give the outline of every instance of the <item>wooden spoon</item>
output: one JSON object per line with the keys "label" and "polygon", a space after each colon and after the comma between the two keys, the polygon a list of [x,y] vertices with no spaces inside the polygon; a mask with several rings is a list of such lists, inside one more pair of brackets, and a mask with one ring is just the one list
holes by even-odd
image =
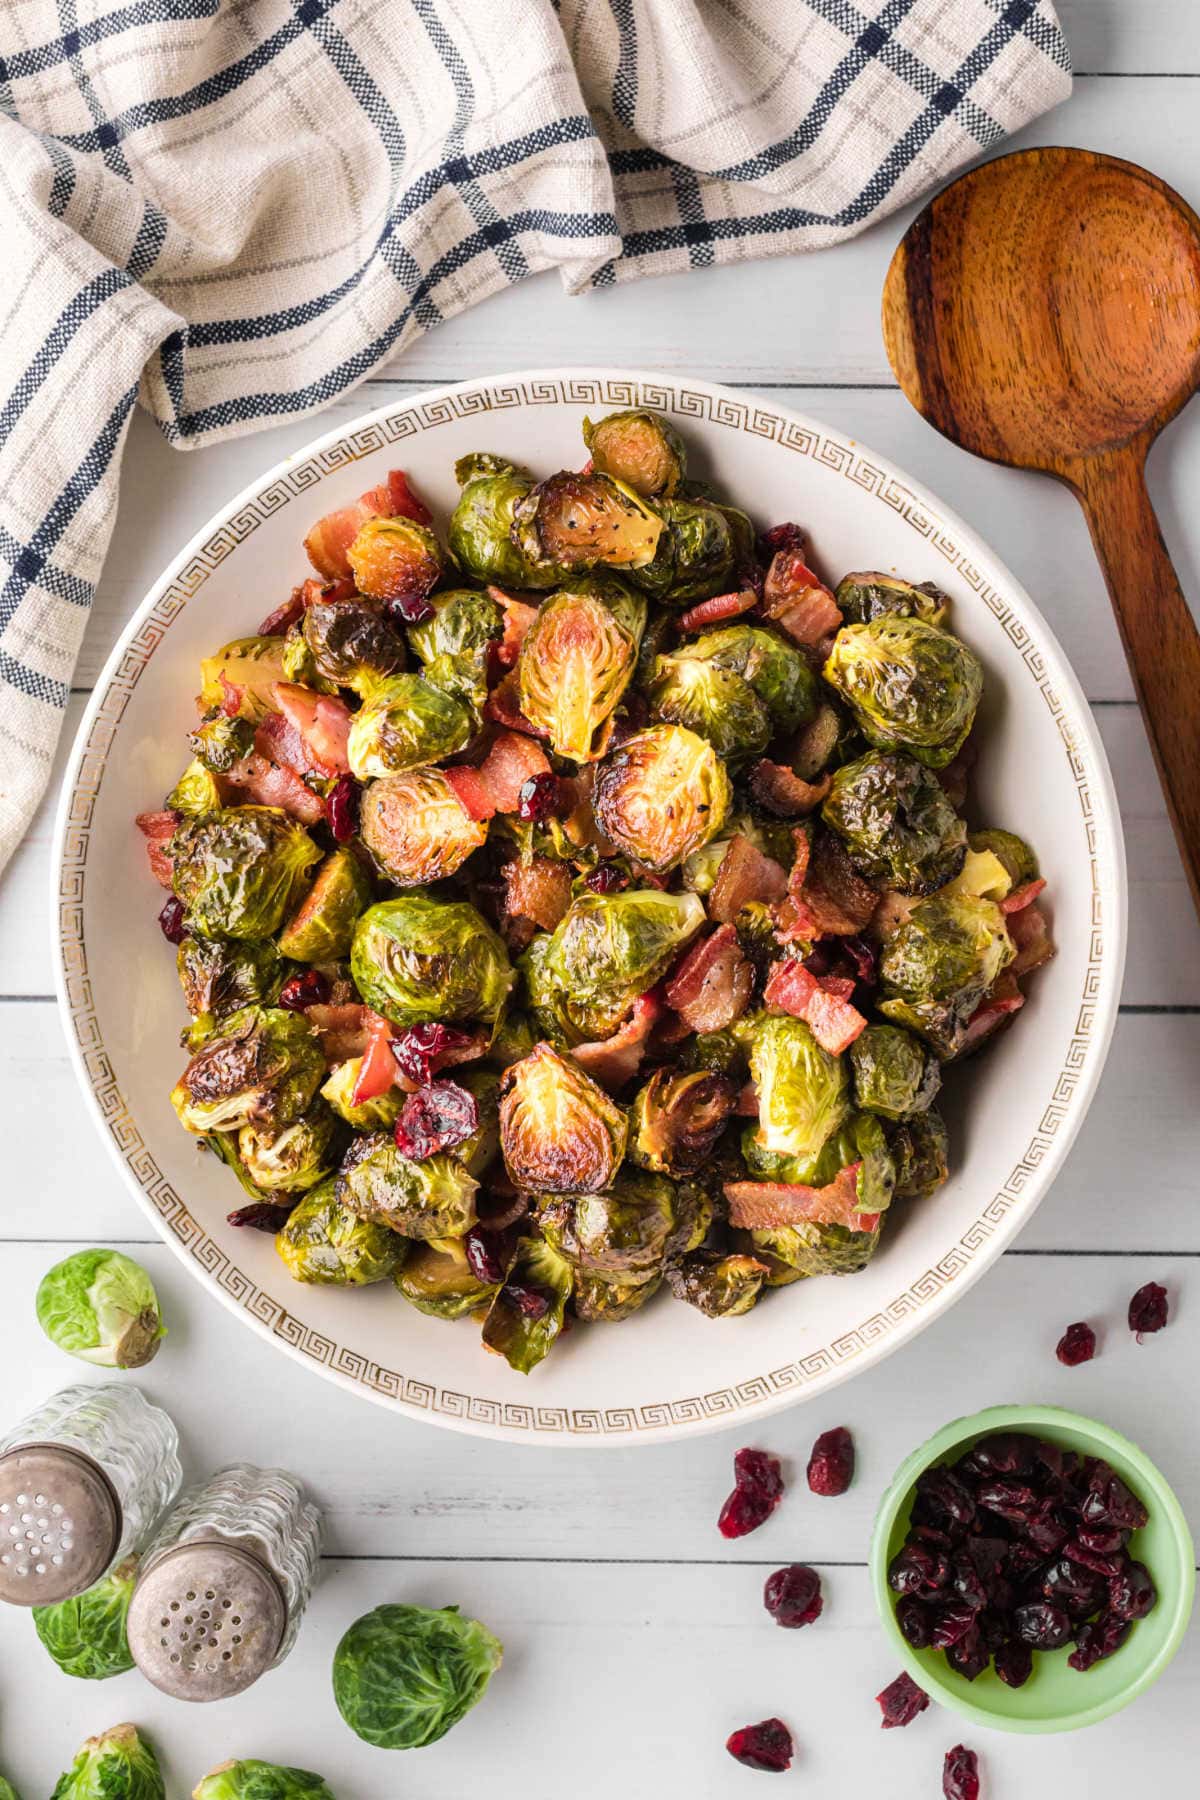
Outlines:
{"label": "wooden spoon", "polygon": [[1164,182],[1133,164],[1093,152],[1050,147],[1011,154],[970,171],[939,194],[915,220],[894,255],[883,291],[883,329],[888,356],[902,388],[918,411],[952,441],[991,461],[1052,474],[1072,487],[1084,509],[1112,601],[1195,904],[1200,912],[1200,641],[1144,486],[1144,463],[1150,444],[1200,385],[1200,218]]}

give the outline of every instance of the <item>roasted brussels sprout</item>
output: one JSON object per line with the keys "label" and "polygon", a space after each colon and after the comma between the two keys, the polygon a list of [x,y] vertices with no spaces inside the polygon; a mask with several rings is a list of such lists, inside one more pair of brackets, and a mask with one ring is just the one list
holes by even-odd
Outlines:
{"label": "roasted brussels sprout", "polygon": [[225,710],[236,698],[237,716],[257,724],[278,707],[274,691],[277,683],[292,679],[284,664],[284,639],[273,636],[259,636],[233,640],[213,656],[202,661],[200,700],[206,710]]}
{"label": "roasted brussels sprout", "polygon": [[541,1238],[521,1238],[508,1276],[490,1306],[481,1337],[485,1348],[503,1356],[515,1371],[528,1374],[547,1354],[562,1329],[566,1306],[573,1289],[574,1273],[570,1263]]}
{"label": "roasted brussels sprout", "polygon": [[455,589],[431,596],[429,603],[433,610],[430,618],[409,628],[408,642],[424,666],[425,677],[477,710],[481,710],[487,695],[490,650],[503,634],[503,620],[500,606],[489,594],[467,589]]}
{"label": "roasted brussels sprout", "polygon": [[846,623],[869,623],[886,615],[899,615],[918,618],[933,626],[942,625],[947,609],[947,596],[932,583],[913,585],[893,575],[880,572],[860,572],[846,575],[837,587],[835,599]]}
{"label": "roasted brussels sprout", "polygon": [[278,809],[259,806],[238,806],[181,821],[171,841],[173,891],[184,904],[187,928],[194,933],[240,939],[259,939],[273,936],[307,887],[310,869],[322,854],[303,826]]}
{"label": "roasted brussels sprout", "polygon": [[188,736],[188,743],[195,757],[214,775],[228,774],[252,749],[254,740],[254,725],[250,720],[239,717],[231,717],[219,711],[203,720],[200,726]]}
{"label": "roasted brussels sprout", "polygon": [[142,1367],[153,1359],[166,1332],[156,1292],[148,1274],[135,1262],[116,1249],[93,1249],[75,1253],[50,1269],[39,1284],[36,1297],[36,1315],[43,1332],[58,1348],[84,1361],[101,1367],[124,1369]]}
{"label": "roasted brussels sprout", "polygon": [[416,892],[374,905],[358,921],[351,956],[352,976],[366,1004],[396,1025],[406,1026],[436,1020],[451,1022],[471,1018],[492,1022],[498,1017],[514,980],[504,944],[473,906],[463,901],[440,901]]}
{"label": "roasted brussels sprout", "polygon": [[854,1209],[866,1213],[883,1212],[890,1204],[894,1190],[895,1168],[884,1129],[878,1118],[866,1111],[851,1113],[813,1157],[783,1155],[766,1148],[760,1130],[751,1124],[742,1132],[741,1147],[746,1167],[759,1179],[822,1188],[833,1183],[842,1169],[855,1164]]}
{"label": "roasted brussels sprout", "polygon": [[681,437],[664,416],[649,409],[630,409],[609,414],[595,424],[585,417],[582,433],[594,467],[650,499],[673,495],[686,475],[686,451]]}
{"label": "roasted brussels sprout", "polygon": [[589,474],[562,471],[533,486],[513,507],[511,538],[528,565],[549,562],[565,573],[584,572],[599,567],[641,569],[653,561],[664,525],[658,513],[627,485],[597,471]]}
{"label": "roasted brussels sprout", "polygon": [[979,853],[992,853],[1006,871],[1012,889],[1038,877],[1039,871],[1037,859],[1029,845],[1017,835],[1002,829],[994,828],[970,833],[968,841],[970,850]]}
{"label": "roasted brussels sprout", "polygon": [[317,872],[310,891],[284,926],[278,941],[279,950],[286,958],[310,964],[337,962],[349,955],[357,920],[372,901],[372,882],[354,850],[346,845],[332,853]]}
{"label": "roasted brussels sprout", "polygon": [[1004,863],[991,849],[976,849],[968,846],[962,867],[956,876],[939,890],[943,895],[965,894],[1001,903],[1011,891],[1012,882]]}
{"label": "roasted brussels sprout", "polygon": [[544,1239],[582,1274],[621,1283],[648,1279],[660,1271],[679,1225],[675,1185],[662,1175],[627,1168],[621,1171],[606,1193],[548,1195],[540,1204],[538,1218]]}
{"label": "roasted brussels sprout", "polygon": [[604,753],[613,714],[633,674],[645,608],[644,600],[597,582],[582,581],[544,601],[526,635],[519,660],[520,708],[531,724],[547,733],[554,753],[580,763]]}
{"label": "roasted brussels sprout", "polygon": [[251,1006],[239,1010],[223,1022],[217,1035],[209,1036],[187,1066],[170,1097],[183,1126],[194,1134],[234,1130],[246,1125],[261,1125],[279,1130],[305,1114],[325,1073],[325,1060],[312,1027],[302,1015],[285,1009]]}
{"label": "roasted brussels sprout", "polygon": [[705,633],[681,646],[680,654],[737,675],[751,687],[766,708],[773,732],[796,730],[815,714],[818,684],[799,647],[766,625],[742,621]]}
{"label": "roasted brussels sprout", "polygon": [[296,1206],[276,1238],[277,1251],[294,1279],[307,1284],[349,1286],[365,1285],[390,1278],[400,1266],[409,1247],[406,1240],[381,1222],[359,1216],[337,1197],[335,1177],[331,1177],[309,1190]]}
{"label": "roasted brussels sprout", "polygon": [[882,999],[878,1008],[886,1017],[909,1027],[927,1040],[942,1059],[954,1055],[962,1043],[972,1012],[1016,953],[1000,910],[993,902],[967,895],[934,896],[919,903],[883,946],[879,964]]}
{"label": "roasted brussels sprout", "polygon": [[420,1606],[384,1604],[357,1620],[340,1640],[333,1661],[334,1698],[344,1721],[361,1740],[381,1749],[403,1750],[432,1744],[445,1735],[480,1700],[502,1657],[502,1645],[483,1625],[461,1616],[456,1606],[435,1610]]}
{"label": "roasted brussels sprout", "polygon": [[835,770],[828,796],[822,805],[822,817],[840,836],[856,869],[870,881],[904,894],[928,894],[950,882],[963,868],[967,843],[966,825],[954,810],[935,775],[911,756],[900,752],[871,752]]}
{"label": "roasted brussels sprout", "polygon": [[629,1160],[646,1169],[678,1175],[694,1174],[704,1166],[736,1107],[739,1085],[726,1074],[705,1070],[688,1072],[657,1069],[638,1093],[631,1108]]}
{"label": "roasted brussels sprout", "polygon": [[342,1202],[359,1217],[382,1223],[403,1237],[424,1240],[462,1236],[475,1223],[478,1182],[456,1155],[440,1151],[418,1162],[404,1156],[394,1142],[385,1141],[338,1176],[337,1191]]}
{"label": "roasted brussels sprout", "polygon": [[510,1008],[499,1021],[487,1055],[488,1063],[497,1070],[504,1071],[530,1053],[537,1041],[531,1022],[525,1013]]}
{"label": "roasted brussels sprout", "polygon": [[436,767],[409,770],[370,783],[361,804],[360,832],[380,873],[396,886],[407,887],[426,884],[452,875],[487,838],[487,823],[469,817],[445,773]]}
{"label": "roasted brussels sprout", "polygon": [[561,1056],[547,1043],[541,1043],[505,1073],[500,1104],[500,1137],[506,1168],[517,1189],[534,1193],[595,1192],[610,1186],[625,1153],[628,1125],[624,1111],[568,1057]]}
{"label": "roasted brussels sprout", "polygon": [[177,954],[177,968],[187,1008],[192,1017],[218,1021],[239,1008],[252,1004],[274,1005],[287,974],[287,965],[272,939],[235,941],[216,938],[186,936],[181,940]]}
{"label": "roasted brussels sprout", "polygon": [[354,1104],[353,1097],[361,1073],[362,1057],[356,1057],[337,1064],[320,1090],[322,1097],[345,1122],[360,1130],[391,1129],[405,1097],[402,1090],[394,1085],[380,1095]]}
{"label": "roasted brussels sprout", "polygon": [[894,1197],[903,1200],[926,1198],[948,1178],[948,1133],[940,1113],[933,1107],[913,1116],[895,1128],[891,1135],[891,1151],[896,1172]]}
{"label": "roasted brussels sprout", "polygon": [[432,1317],[455,1320],[490,1305],[501,1285],[499,1281],[490,1283],[480,1281],[470,1269],[465,1249],[458,1240],[449,1238],[433,1243],[423,1243],[415,1248],[394,1278],[397,1289],[418,1310]]}
{"label": "roasted brussels sprout", "polygon": [[322,1777],[307,1771],[252,1759],[242,1759],[221,1764],[204,1777],[193,1791],[192,1800],[336,1800],[334,1795]]}
{"label": "roasted brussels sprout", "polygon": [[333,1168],[336,1115],[318,1098],[300,1119],[281,1127],[251,1124],[242,1127],[238,1135],[238,1154],[252,1181],[264,1191],[303,1192],[325,1178]]}
{"label": "roasted brussels sprout", "polygon": [[767,1264],[750,1255],[697,1250],[666,1268],[666,1280],[675,1296],[693,1306],[710,1318],[736,1317],[747,1313],[758,1301],[767,1271]]}
{"label": "roasted brussels sprout", "polygon": [[982,669],[974,653],[953,634],[917,619],[890,613],[867,624],[844,626],[837,634],[823,675],[847,703],[866,739],[878,748],[906,750],[930,768],[943,768],[957,755],[971,727],[982,690]]}
{"label": "roasted brussels sprout", "polygon": [[451,1069],[455,1085],[471,1095],[476,1104],[477,1124],[470,1136],[456,1145],[453,1154],[477,1180],[482,1177],[500,1153],[499,1097],[501,1081],[500,1075],[492,1068]]}
{"label": "roasted brussels sprout", "polygon": [[434,763],[465,748],[475,730],[470,710],[459,699],[418,674],[397,674],[378,684],[353,718],[346,749],[352,773],[362,782]]}
{"label": "roasted brussels sprout", "polygon": [[303,637],[318,675],[337,686],[349,689],[365,698],[379,682],[405,669],[405,642],[376,609],[353,600],[316,603],[306,609],[302,623]]}
{"label": "roasted brussels sprout", "polygon": [[562,571],[557,563],[538,554],[526,556],[513,539],[514,511],[529,494],[533,485],[531,477],[498,459],[479,457],[461,459],[455,473],[463,488],[448,527],[449,548],[463,571],[481,582],[522,589],[545,589],[558,585]]}
{"label": "roasted brussels sprout", "polygon": [[154,1751],[133,1724],[121,1724],[85,1741],[70,1770],[61,1775],[51,1800],[165,1800],[164,1783]]}
{"label": "roasted brussels sprout", "polygon": [[436,538],[430,529],[408,518],[378,516],[365,521],[347,549],[346,555],[358,591],[372,598],[386,603],[418,600],[429,594],[439,581],[442,571],[442,554]]}
{"label": "roasted brussels sprout", "polygon": [[711,662],[692,657],[686,647],[676,654],[658,656],[647,693],[654,719],[687,727],[707,739],[721,758],[738,759],[762,753],[773,735],[769,712],[755,691],[741,676]]}
{"label": "roasted brussels sprout", "polygon": [[167,808],[188,817],[199,817],[217,810],[222,806],[221,789],[216,778],[198,758],[190,763],[166,797],[165,804]]}
{"label": "roasted brussels sprout", "polygon": [[593,790],[593,809],[600,828],[617,849],[659,872],[672,868],[721,830],[731,806],[732,792],[728,775],[711,742],[683,726],[659,725],[633,735],[602,763]]}
{"label": "roasted brussels sprout", "polygon": [[765,1150],[795,1158],[814,1158],[850,1113],[848,1073],[844,1059],[826,1052],[816,1041],[805,1021],[785,1015],[762,1017],[755,1025],[750,1058],[751,1072],[759,1098],[758,1140]]}
{"label": "roasted brussels sprout", "polygon": [[903,1120],[928,1109],[941,1086],[941,1065],[922,1042],[898,1025],[869,1024],[849,1048],[857,1106],[890,1120]]}
{"label": "roasted brussels sprout", "polygon": [[67,1674],[80,1679],[104,1679],[127,1672],[135,1666],[127,1643],[127,1616],[138,1572],[138,1556],[130,1555],[117,1564],[105,1577],[77,1596],[52,1605],[34,1607],[31,1612],[38,1637],[54,1661]]}
{"label": "roasted brussels sprout", "polygon": [[[634,999],[649,990],[706,922],[703,905],[694,893],[673,894],[652,889],[632,889],[612,894],[585,894],[576,899],[541,951],[537,997],[543,1004],[552,997],[556,1008],[582,1035],[603,1036],[613,1032]],[[529,984],[531,1001],[536,1005],[533,983]]]}
{"label": "roasted brussels sprout", "polygon": [[633,580],[646,592],[669,605],[683,605],[728,591],[737,574],[737,534],[727,511],[712,501],[665,498],[656,504],[662,526],[653,560],[630,571]]}
{"label": "roasted brussels sprout", "polygon": [[[868,1264],[877,1249],[881,1233],[880,1225],[868,1233],[833,1224],[801,1223],[772,1230],[756,1230],[749,1234],[754,1253],[762,1252],[765,1258],[774,1259],[797,1278],[857,1273]],[[786,1285],[786,1281],[775,1279],[771,1285]]]}
{"label": "roasted brussels sprout", "polygon": [[588,1323],[615,1323],[630,1317],[655,1296],[662,1284],[662,1276],[656,1275],[646,1280],[626,1283],[608,1281],[576,1271],[572,1296],[572,1308],[577,1318]]}

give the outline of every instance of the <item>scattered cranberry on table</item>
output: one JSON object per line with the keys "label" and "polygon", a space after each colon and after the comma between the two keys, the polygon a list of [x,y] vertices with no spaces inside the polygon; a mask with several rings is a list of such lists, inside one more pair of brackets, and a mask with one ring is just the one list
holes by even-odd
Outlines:
{"label": "scattered cranberry on table", "polygon": [[1087,1322],[1076,1322],[1067,1327],[1056,1348],[1056,1355],[1059,1362],[1068,1367],[1074,1367],[1092,1359],[1096,1352],[1096,1333]]}
{"label": "scattered cranberry on table", "polygon": [[845,1493],[851,1484],[855,1465],[855,1451],[852,1436],[846,1428],[838,1427],[821,1434],[815,1442],[807,1467],[808,1488],[815,1494],[824,1497],[836,1497]]}
{"label": "scattered cranberry on table", "polygon": [[736,1453],[734,1461],[735,1481],[734,1489],[725,1502],[718,1519],[718,1527],[723,1537],[731,1539],[746,1535],[761,1526],[778,1505],[783,1492],[783,1481],[778,1459],[760,1450],[745,1447]]}
{"label": "scattered cranberry on table", "polygon": [[1139,1345],[1143,1340],[1144,1336],[1158,1332],[1168,1323],[1169,1308],[1166,1289],[1157,1283],[1149,1282],[1139,1289],[1129,1301],[1128,1320],[1130,1330],[1135,1333]]}
{"label": "scattered cranberry on table", "polygon": [[786,1772],[791,1766],[794,1749],[793,1739],[787,1726],[776,1717],[734,1731],[727,1740],[726,1747],[729,1753],[736,1761],[750,1768],[767,1772]]}
{"label": "scattered cranberry on table", "polygon": [[963,1745],[957,1745],[946,1753],[943,1771],[943,1794],[946,1800],[979,1800],[980,1786],[977,1754]]}
{"label": "scattered cranberry on table", "polygon": [[881,1729],[905,1727],[930,1705],[929,1696],[917,1686],[909,1674],[905,1671],[875,1697],[882,1711]]}
{"label": "scattered cranberry on table", "polygon": [[820,1616],[823,1606],[820,1578],[816,1571],[805,1565],[793,1564],[777,1570],[767,1579],[764,1589],[764,1606],[779,1626],[792,1629],[811,1624]]}

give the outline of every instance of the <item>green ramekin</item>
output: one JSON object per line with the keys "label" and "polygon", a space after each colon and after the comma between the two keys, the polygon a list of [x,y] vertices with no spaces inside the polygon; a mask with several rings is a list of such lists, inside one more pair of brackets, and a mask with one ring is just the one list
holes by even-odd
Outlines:
{"label": "green ramekin", "polygon": [[[1183,1510],[1165,1478],[1140,1448],[1106,1425],[1067,1410],[1052,1407],[1007,1405],[990,1408],[946,1425],[904,1461],[882,1499],[873,1534],[870,1562],[872,1585],[885,1633],[908,1673],[932,1699],[983,1726],[1025,1734],[1076,1730],[1110,1717],[1150,1687],[1167,1666],[1182,1641],[1192,1608],[1195,1584],[1195,1553]],[[1119,1652],[1083,1673],[1068,1668],[1067,1651],[1035,1654],[1033,1675],[1023,1687],[1010,1690],[989,1668],[972,1683],[953,1671],[940,1652],[912,1650],[899,1631],[886,1569],[906,1536],[914,1483],[924,1468],[955,1459],[983,1436],[1010,1430],[1024,1431],[1085,1454],[1104,1457],[1145,1504],[1150,1514],[1147,1526],[1133,1536],[1129,1549],[1149,1569],[1158,1591],[1158,1602],[1147,1618],[1136,1623]]]}

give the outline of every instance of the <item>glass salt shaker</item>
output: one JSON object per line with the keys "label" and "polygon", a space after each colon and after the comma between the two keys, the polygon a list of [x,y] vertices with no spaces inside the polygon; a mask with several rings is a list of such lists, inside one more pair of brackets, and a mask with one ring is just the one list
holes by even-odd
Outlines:
{"label": "glass salt shaker", "polygon": [[129,1649],[142,1673],[162,1691],[186,1701],[210,1701],[237,1695],[289,1655],[312,1590],[320,1554],[321,1514],[294,1477],[282,1470],[235,1464],[220,1470],[180,1499],[144,1551],[128,1620]]}
{"label": "glass salt shaker", "polygon": [[27,1606],[52,1604],[82,1593],[139,1544],[179,1492],[182,1478],[176,1429],[171,1419],[132,1386],[111,1384],[99,1386],[77,1385],[58,1392],[0,1439],[0,1600]]}

